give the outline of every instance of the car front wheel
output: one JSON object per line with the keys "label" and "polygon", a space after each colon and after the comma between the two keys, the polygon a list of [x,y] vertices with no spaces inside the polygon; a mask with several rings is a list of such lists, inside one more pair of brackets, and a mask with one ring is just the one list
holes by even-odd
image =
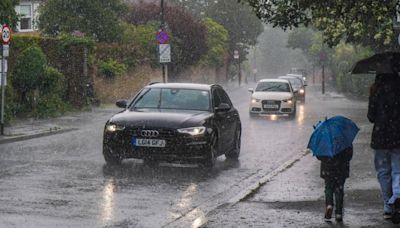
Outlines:
{"label": "car front wheel", "polygon": [[234,148],[230,151],[226,153],[225,154],[226,158],[234,160],[238,160],[240,154],[241,144],[241,130],[240,128],[236,130],[235,135]]}
{"label": "car front wheel", "polygon": [[212,168],[215,164],[217,151],[217,137],[215,136],[213,137],[212,137],[209,150],[207,152],[206,157],[203,162],[203,165],[208,168]]}
{"label": "car front wheel", "polygon": [[105,160],[108,165],[117,165],[121,164],[122,160],[122,158],[118,155],[113,154],[111,148],[105,145],[103,145],[103,155]]}

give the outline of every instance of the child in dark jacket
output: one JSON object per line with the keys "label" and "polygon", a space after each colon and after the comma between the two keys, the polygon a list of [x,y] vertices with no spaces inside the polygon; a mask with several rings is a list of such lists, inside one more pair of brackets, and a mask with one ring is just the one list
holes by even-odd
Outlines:
{"label": "child in dark jacket", "polygon": [[345,180],[349,177],[349,173],[350,161],[352,159],[353,151],[353,147],[348,147],[343,151],[333,157],[328,157],[316,156],[321,162],[320,176],[325,180],[325,200],[326,204],[325,219],[330,220],[331,219],[334,206],[335,204],[335,217],[336,221],[341,222],[343,218],[343,209],[344,187]]}

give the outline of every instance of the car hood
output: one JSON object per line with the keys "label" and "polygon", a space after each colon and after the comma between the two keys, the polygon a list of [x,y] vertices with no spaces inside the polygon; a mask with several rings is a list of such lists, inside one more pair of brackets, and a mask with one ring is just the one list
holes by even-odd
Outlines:
{"label": "car hood", "polygon": [[202,126],[207,118],[211,117],[213,113],[206,111],[179,111],[179,112],[168,110],[161,110],[132,111],[126,110],[115,115],[108,121],[112,123],[129,127],[154,128],[171,128],[173,129],[189,127]]}
{"label": "car hood", "polygon": [[283,100],[288,99],[294,96],[293,95],[293,94],[289,92],[268,92],[262,91],[264,92],[255,92],[252,94],[252,98],[256,99],[267,100]]}

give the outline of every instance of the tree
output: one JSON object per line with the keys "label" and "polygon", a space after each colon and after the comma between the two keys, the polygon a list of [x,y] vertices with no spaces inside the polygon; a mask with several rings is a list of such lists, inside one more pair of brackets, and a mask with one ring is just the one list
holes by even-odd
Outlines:
{"label": "tree", "polygon": [[223,66],[224,62],[226,56],[228,51],[228,47],[227,42],[229,38],[228,36],[228,32],[225,28],[214,21],[210,18],[205,18],[204,23],[207,29],[207,45],[208,49],[207,53],[203,57],[201,61],[203,65],[217,68]]}
{"label": "tree", "polygon": [[396,8],[400,3],[394,0],[377,0],[357,1],[353,0],[327,1],[291,0],[286,1],[278,0],[241,0],[249,2],[256,12],[259,18],[266,22],[285,29],[296,27],[303,25],[310,26],[310,25],[323,32],[323,39],[331,46],[339,44],[342,39],[349,43],[355,43],[373,47],[376,51],[399,49],[395,38],[398,33],[393,28],[393,20],[396,15]]}
{"label": "tree", "polygon": [[[172,6],[166,5],[164,10],[165,14],[165,21],[167,26],[166,30],[170,33],[171,37],[170,41],[172,53],[172,61],[170,65],[171,66],[170,70],[174,73],[180,73],[188,66],[196,64],[207,51],[206,36],[206,26],[200,21],[193,17],[190,11],[178,6]],[[129,14],[125,18],[126,22],[136,25],[140,25],[158,22],[160,21],[160,7],[158,4],[150,3],[142,3],[131,6]],[[157,31],[153,31],[155,36]]]}
{"label": "tree", "polygon": [[95,38],[95,40],[103,42],[112,42],[119,41],[122,33],[122,29],[120,23],[120,18],[125,11],[126,7],[122,0],[115,0],[111,1],[105,0],[49,0],[40,8],[39,25],[44,34],[55,36],[63,32],[70,33],[75,31],[79,31]]}
{"label": "tree", "polygon": [[15,11],[15,6],[18,5],[19,1],[17,0],[1,0],[0,3],[0,23],[2,24],[6,23],[10,25],[14,29],[18,20],[18,19],[17,15]]}
{"label": "tree", "polygon": [[[33,101],[33,91],[39,87],[41,80],[44,76],[46,72],[46,66],[47,62],[44,54],[40,47],[33,45],[25,50],[17,57],[13,72],[12,73],[12,84],[14,88],[20,95],[20,103],[26,106],[31,106]],[[23,108],[29,108],[25,107]]]}
{"label": "tree", "polygon": [[230,59],[233,58],[233,50],[239,50],[241,57],[241,61],[245,61],[249,48],[257,43],[257,38],[263,31],[263,26],[261,22],[257,17],[250,6],[246,3],[238,3],[237,1],[227,0],[221,0],[217,1],[213,0],[193,1],[175,0],[176,3],[184,6],[192,11],[196,15],[203,18],[208,17],[224,27],[228,31],[229,37],[229,43]]}

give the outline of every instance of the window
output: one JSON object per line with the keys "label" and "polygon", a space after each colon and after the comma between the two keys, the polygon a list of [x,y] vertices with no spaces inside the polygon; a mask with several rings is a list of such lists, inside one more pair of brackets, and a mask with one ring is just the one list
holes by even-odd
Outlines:
{"label": "window", "polygon": [[20,16],[19,27],[18,31],[31,31],[34,29],[32,28],[33,22],[33,15],[32,4],[22,4],[16,7],[16,11],[19,15]]}

